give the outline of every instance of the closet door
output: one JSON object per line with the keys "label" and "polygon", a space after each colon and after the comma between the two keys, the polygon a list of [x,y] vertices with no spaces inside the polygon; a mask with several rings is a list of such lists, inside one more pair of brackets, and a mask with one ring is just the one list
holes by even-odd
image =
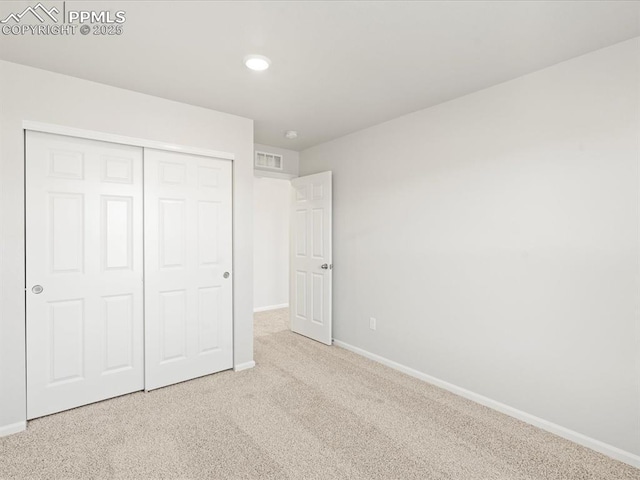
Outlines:
{"label": "closet door", "polygon": [[149,390],[227,369],[232,368],[232,165],[230,161],[173,152],[145,149],[145,340],[145,388]]}
{"label": "closet door", "polygon": [[143,358],[142,149],[133,147],[35,132],[26,132],[26,249],[27,415],[30,419],[143,389]]}

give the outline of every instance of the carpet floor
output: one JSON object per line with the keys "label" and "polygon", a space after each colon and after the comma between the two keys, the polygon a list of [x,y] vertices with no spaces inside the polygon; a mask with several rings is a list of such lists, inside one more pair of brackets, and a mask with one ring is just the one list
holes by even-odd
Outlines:
{"label": "carpet floor", "polygon": [[347,479],[564,480],[605,480],[640,479],[640,471],[524,423],[373,362],[338,347],[328,347],[287,331],[286,310],[256,314],[255,368],[240,373],[224,372],[147,393],[136,393],[31,421],[26,432],[0,439],[0,478],[41,479],[80,479],[103,478],[144,479]]}

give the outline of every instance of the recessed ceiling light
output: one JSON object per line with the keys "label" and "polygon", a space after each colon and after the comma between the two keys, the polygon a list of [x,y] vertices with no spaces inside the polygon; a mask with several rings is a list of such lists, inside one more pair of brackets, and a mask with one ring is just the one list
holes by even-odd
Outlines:
{"label": "recessed ceiling light", "polygon": [[270,65],[271,61],[267,57],[260,55],[249,55],[244,58],[244,62],[247,68],[257,71],[262,71],[268,69]]}
{"label": "recessed ceiling light", "polygon": [[298,132],[293,130],[290,130],[285,132],[285,137],[288,139],[296,139],[298,136]]}

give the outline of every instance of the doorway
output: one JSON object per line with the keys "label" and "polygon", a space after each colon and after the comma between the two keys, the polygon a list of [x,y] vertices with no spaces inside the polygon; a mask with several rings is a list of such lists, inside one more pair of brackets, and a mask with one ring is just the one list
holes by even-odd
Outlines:
{"label": "doorway", "polygon": [[291,185],[288,179],[254,176],[254,312],[261,312],[289,308],[289,244],[290,240],[289,221],[289,213],[291,193]]}
{"label": "doorway", "polygon": [[328,345],[332,344],[332,281],[333,277],[332,250],[332,172],[323,172],[316,174],[287,180],[278,178],[255,176],[254,184],[254,312],[259,313],[288,308],[289,326],[292,331]]}

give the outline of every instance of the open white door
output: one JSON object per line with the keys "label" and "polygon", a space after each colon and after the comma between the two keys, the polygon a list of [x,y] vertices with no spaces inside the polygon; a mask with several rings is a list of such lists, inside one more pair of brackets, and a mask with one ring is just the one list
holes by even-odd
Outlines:
{"label": "open white door", "polygon": [[143,389],[143,337],[142,148],[27,131],[26,146],[26,250],[27,408],[27,418],[34,418]]}
{"label": "open white door", "polygon": [[227,369],[233,367],[232,332],[232,162],[225,160],[174,152],[145,149],[145,194],[145,389],[150,390]]}
{"label": "open white door", "polygon": [[291,225],[290,323],[292,331],[328,345],[332,342],[332,175],[329,171],[292,180]]}

